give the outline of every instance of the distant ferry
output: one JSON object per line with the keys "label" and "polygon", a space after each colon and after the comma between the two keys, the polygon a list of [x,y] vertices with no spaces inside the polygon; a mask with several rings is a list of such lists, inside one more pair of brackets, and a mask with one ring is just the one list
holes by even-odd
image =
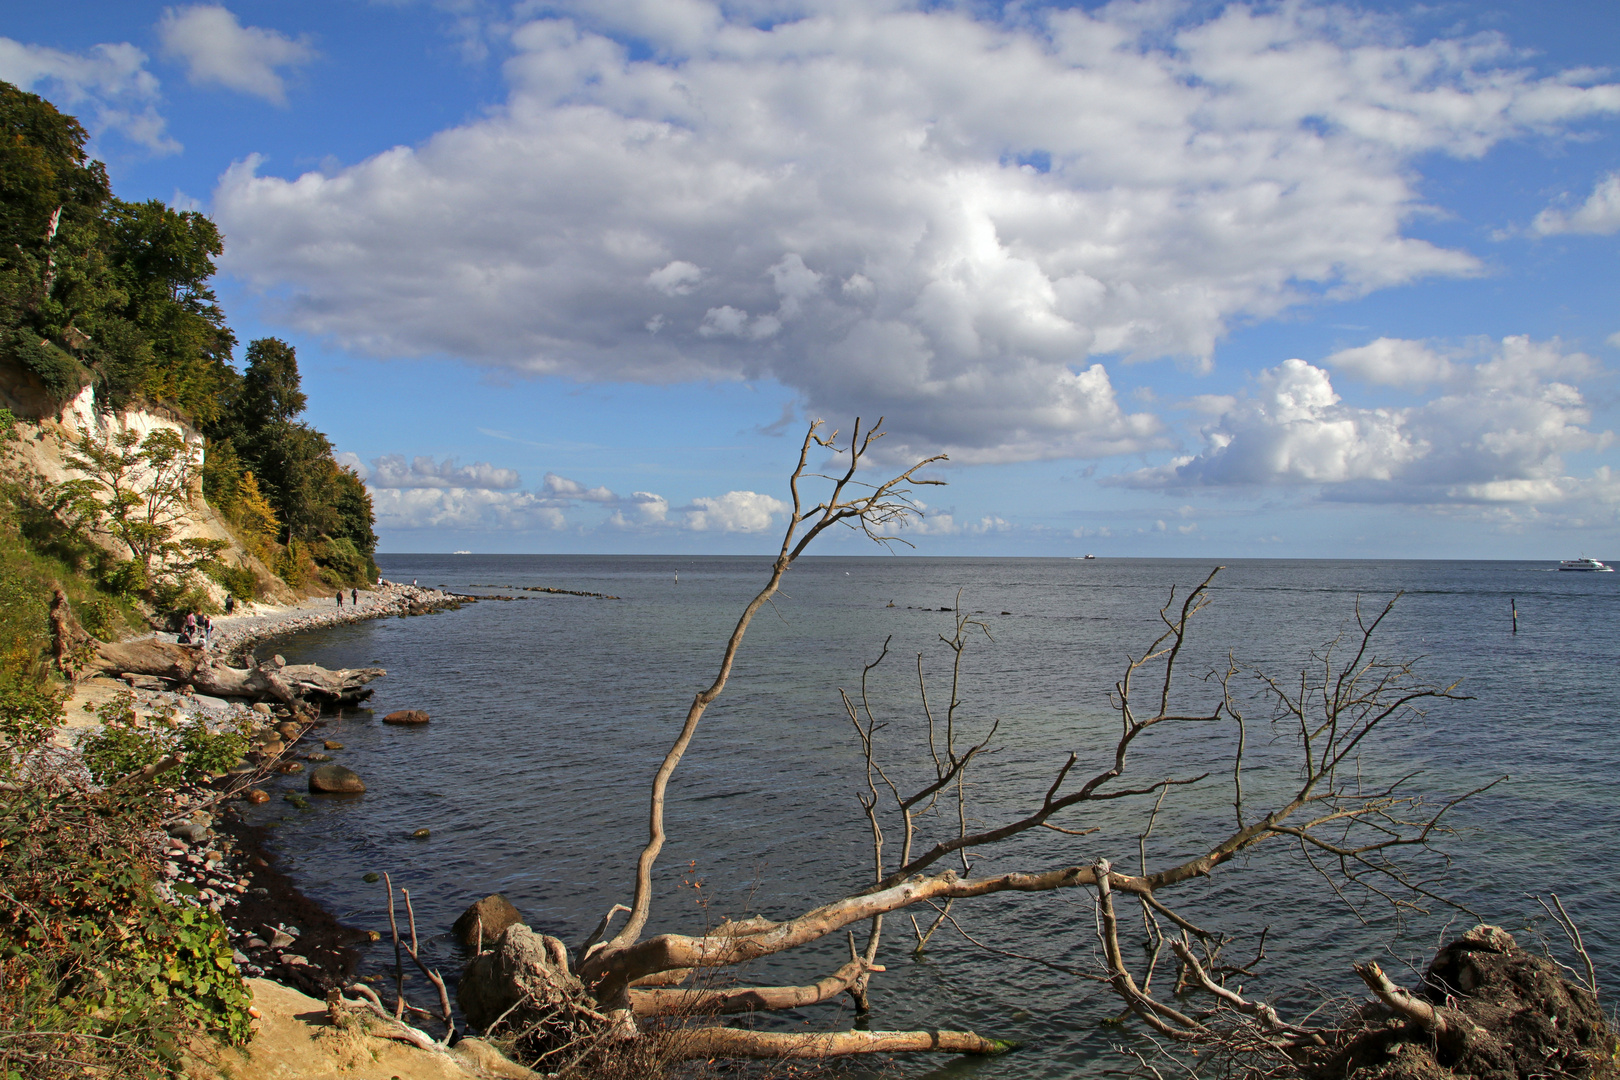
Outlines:
{"label": "distant ferry", "polygon": [[453,552],[450,554],[457,555],[469,555],[473,553],[468,550],[458,550]]}
{"label": "distant ferry", "polygon": [[1589,557],[1582,557],[1578,559],[1563,560],[1557,568],[1561,571],[1611,572],[1615,569]]}

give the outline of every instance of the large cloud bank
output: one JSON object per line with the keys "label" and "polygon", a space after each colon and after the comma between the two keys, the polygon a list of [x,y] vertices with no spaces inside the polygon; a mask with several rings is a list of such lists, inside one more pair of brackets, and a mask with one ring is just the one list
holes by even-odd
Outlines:
{"label": "large cloud bank", "polygon": [[891,454],[945,448],[964,462],[1137,452],[1169,445],[1160,420],[1122,405],[1098,355],[1204,364],[1233,320],[1268,317],[1307,297],[1354,295],[1428,276],[1477,273],[1477,259],[1406,235],[1419,159],[1432,154],[1474,159],[1505,138],[1557,133],[1587,117],[1620,112],[1620,88],[1578,73],[1537,78],[1498,37],[1403,43],[1392,24],[1331,6],[1228,6],[1203,19],[1165,2],[978,18],[959,9],[827,3],[745,20],[712,3],[612,3],[559,3],[514,30],[505,107],[412,147],[399,147],[339,171],[279,179],[252,158],[230,169],[216,192],[214,210],[229,239],[226,266],[278,299],[289,323],[372,355],[453,355],[480,363],[596,381],[771,377],[796,390],[812,412],[889,414]]}
{"label": "large cloud bank", "polygon": [[719,496],[697,497],[688,505],[672,507],[666,497],[641,490],[623,496],[603,486],[593,487],[548,471],[538,490],[521,490],[519,473],[484,462],[464,466],[449,458],[441,462],[422,456],[407,461],[403,455],[391,454],[372,459],[369,469],[356,454],[339,454],[340,463],[355,470],[365,481],[373,499],[378,527],[390,530],[445,529],[480,531],[609,531],[646,533],[667,530],[719,533],[754,533],[771,530],[789,505],[773,497],[750,491],[734,490]]}
{"label": "large cloud bank", "polygon": [[1537,513],[1537,506],[1565,504],[1603,514],[1620,500],[1620,479],[1601,466],[1584,478],[1572,474],[1566,456],[1612,446],[1614,433],[1591,431],[1589,406],[1572,380],[1593,373],[1596,362],[1582,353],[1564,351],[1559,344],[1512,336],[1494,345],[1484,358],[1445,357],[1424,342],[1384,339],[1330,356],[1325,363],[1351,379],[1388,385],[1437,384],[1443,392],[1424,404],[1401,408],[1367,408],[1347,404],[1335,389],[1329,371],[1294,358],[1261,373],[1248,394],[1212,403],[1215,416],[1204,428],[1202,451],[1110,481],[1128,486],[1181,489],[1252,485],[1309,487],[1331,500],[1391,502],[1460,507],[1513,520]]}

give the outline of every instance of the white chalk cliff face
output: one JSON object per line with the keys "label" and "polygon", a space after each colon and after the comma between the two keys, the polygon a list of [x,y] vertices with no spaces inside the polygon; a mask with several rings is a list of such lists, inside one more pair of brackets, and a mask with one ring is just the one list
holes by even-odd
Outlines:
{"label": "white chalk cliff face", "polygon": [[[119,412],[97,411],[92,386],[86,386],[68,402],[57,406],[27,374],[11,366],[0,366],[0,405],[10,409],[22,420],[15,446],[19,465],[34,471],[53,484],[84,477],[66,464],[70,444],[83,434],[116,436],[124,432],[135,432],[138,442],[160,428],[175,431],[186,444],[200,478],[206,440],[195,428],[166,409],[135,409]],[[272,572],[244,548],[221,516],[203,498],[199,481],[190,509],[178,526],[174,539],[205,539],[226,541],[225,560],[254,569],[265,580],[277,581]],[[130,554],[124,545],[108,536],[96,535],[94,541],[126,558]],[[223,602],[225,591],[213,581],[200,577],[204,587],[217,602]],[[276,599],[292,600],[291,594]]]}

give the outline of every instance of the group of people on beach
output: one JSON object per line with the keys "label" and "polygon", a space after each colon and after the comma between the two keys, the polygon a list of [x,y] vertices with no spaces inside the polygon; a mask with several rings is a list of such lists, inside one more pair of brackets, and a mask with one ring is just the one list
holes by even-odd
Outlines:
{"label": "group of people on beach", "polygon": [[[358,593],[357,589],[350,589],[350,595],[351,607],[358,609]],[[336,605],[340,611],[344,605],[344,595],[341,589],[336,594]]]}
{"label": "group of people on beach", "polygon": [[186,614],[182,629],[177,638],[177,643],[184,645],[203,645],[206,649],[211,643],[213,624],[210,615],[193,611]]}

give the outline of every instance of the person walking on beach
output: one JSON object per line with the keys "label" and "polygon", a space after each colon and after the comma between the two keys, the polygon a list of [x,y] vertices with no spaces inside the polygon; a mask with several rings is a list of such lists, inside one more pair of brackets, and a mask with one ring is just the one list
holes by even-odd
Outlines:
{"label": "person walking on beach", "polygon": [[351,607],[358,608],[358,596],[357,589],[351,588]]}
{"label": "person walking on beach", "polygon": [[211,638],[213,627],[212,619],[210,615],[205,614],[201,622],[203,636],[203,640],[205,649],[211,647]]}
{"label": "person walking on beach", "polygon": [[234,595],[228,595],[225,600],[224,607],[225,614],[228,616],[233,613],[236,601]]}
{"label": "person walking on beach", "polygon": [[336,595],[336,603],[339,610],[343,609],[343,603],[344,599],[343,594],[340,589]]}

